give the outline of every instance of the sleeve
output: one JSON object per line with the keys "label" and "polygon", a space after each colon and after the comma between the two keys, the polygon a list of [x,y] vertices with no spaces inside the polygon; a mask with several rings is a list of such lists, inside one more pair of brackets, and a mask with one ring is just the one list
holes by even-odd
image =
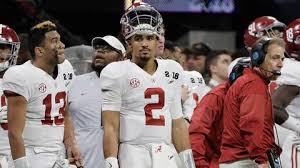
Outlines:
{"label": "sleeve", "polygon": [[29,87],[26,87],[27,82],[26,81],[24,75],[21,75],[18,70],[14,67],[7,70],[3,77],[3,91],[9,91],[13,92],[22,96],[28,101],[30,96],[30,92]]}
{"label": "sleeve", "polygon": [[74,69],[72,65],[69,61],[65,59],[64,63],[62,64],[64,64],[67,71],[69,75],[68,77],[70,82],[67,86],[68,91],[74,82],[76,77],[76,76],[74,72]]}
{"label": "sleeve", "polygon": [[193,98],[193,94],[191,92],[188,96],[187,100],[183,103],[182,108],[182,110],[184,118],[188,119],[190,122],[194,111],[194,109],[196,106],[196,102]]}
{"label": "sleeve", "polygon": [[100,81],[102,97],[102,111],[120,111],[122,101],[121,96],[122,98],[122,90],[121,71],[119,72],[115,72],[117,67],[111,65],[116,65],[114,64],[108,64],[102,71],[100,77]]}
{"label": "sleeve", "polygon": [[182,107],[181,100],[181,87],[183,84],[183,79],[184,81],[183,74],[183,70],[181,66],[177,63],[175,63],[179,65],[175,66],[173,66],[177,68],[173,68],[179,73],[178,77],[174,91],[175,91],[175,95],[172,103],[170,108],[171,116],[172,119],[177,119],[183,117]]}
{"label": "sleeve", "polygon": [[[207,94],[197,106],[194,112],[191,123],[189,128],[190,140],[193,152],[195,163],[197,167],[209,168],[209,160],[210,160],[209,156],[212,156],[215,152],[210,147],[209,141],[206,139],[209,137],[211,129],[212,129],[212,125],[216,118],[218,113],[215,108],[217,107],[218,98],[216,95],[212,94]],[[217,140],[216,138],[215,143]]]}
{"label": "sleeve", "polygon": [[295,60],[292,60],[288,58],[284,60],[282,69],[281,70],[281,75],[277,78],[276,83],[279,85],[294,85],[300,87],[300,62]]}
{"label": "sleeve", "polygon": [[241,131],[241,135],[243,139],[244,145],[248,152],[251,160],[255,160],[257,163],[267,161],[265,151],[261,147],[262,140],[264,128],[264,123],[266,110],[264,104],[265,106],[267,100],[263,94],[258,91],[262,89],[260,89],[253,83],[248,85],[248,87],[244,87],[242,92],[243,96],[240,103],[240,117],[239,126]]}

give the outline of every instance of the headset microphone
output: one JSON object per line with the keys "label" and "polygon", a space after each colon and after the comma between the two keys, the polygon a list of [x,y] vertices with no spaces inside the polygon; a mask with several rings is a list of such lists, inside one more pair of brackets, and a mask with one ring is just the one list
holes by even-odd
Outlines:
{"label": "headset microphone", "polygon": [[262,69],[264,71],[269,72],[276,76],[280,76],[281,74],[282,73],[278,70],[274,70],[270,71],[262,68],[259,69]]}

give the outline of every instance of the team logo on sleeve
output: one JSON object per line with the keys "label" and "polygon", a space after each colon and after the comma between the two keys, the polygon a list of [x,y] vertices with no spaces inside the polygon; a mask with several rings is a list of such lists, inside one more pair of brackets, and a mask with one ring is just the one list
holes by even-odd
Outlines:
{"label": "team logo on sleeve", "polygon": [[42,93],[46,92],[47,88],[47,86],[43,83],[42,82],[39,86],[39,91]]}
{"label": "team logo on sleeve", "polygon": [[130,85],[132,88],[136,88],[140,85],[140,81],[136,78],[132,78],[130,81]]}

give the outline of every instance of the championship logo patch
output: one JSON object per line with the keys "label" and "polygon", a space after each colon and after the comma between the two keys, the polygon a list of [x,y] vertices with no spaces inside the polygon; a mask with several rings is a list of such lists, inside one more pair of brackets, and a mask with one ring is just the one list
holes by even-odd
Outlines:
{"label": "championship logo patch", "polygon": [[39,86],[39,91],[42,93],[46,92],[47,88],[47,86],[43,83],[42,82]]}
{"label": "championship logo patch", "polygon": [[130,85],[132,88],[136,88],[140,85],[140,81],[136,78],[132,78],[130,81]]}

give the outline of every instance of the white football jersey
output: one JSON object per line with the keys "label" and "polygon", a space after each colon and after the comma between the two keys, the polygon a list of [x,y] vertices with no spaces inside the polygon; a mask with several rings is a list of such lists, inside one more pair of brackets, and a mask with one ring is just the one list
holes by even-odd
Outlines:
{"label": "white football jersey", "polygon": [[184,71],[184,84],[188,86],[189,87],[194,99],[196,102],[196,103],[200,102],[200,101],[205,94],[204,93],[204,89],[206,85],[202,75],[199,72],[195,71]]}
{"label": "white football jersey", "polygon": [[22,65],[12,67],[8,69],[3,78],[3,90],[11,91],[24,97],[28,101],[25,127],[23,131],[23,135],[25,146],[35,146],[50,147],[54,149],[60,149],[63,141],[64,129],[64,125],[63,114],[66,110],[67,90],[66,86],[67,82],[63,76],[63,74],[68,74],[62,66],[58,66],[58,75],[56,79],[51,76],[41,69],[32,65],[31,61],[28,61]]}
{"label": "white football jersey", "polygon": [[72,84],[73,80],[75,77],[74,69],[73,68],[71,64],[68,60],[65,59],[63,63],[59,64],[58,65],[59,70],[60,68],[58,76],[56,80],[61,80],[65,82],[65,86],[69,89]]}
{"label": "white football jersey", "polygon": [[7,102],[6,98],[3,93],[2,86],[2,79],[0,79],[0,93],[1,97],[0,104],[0,156],[2,155],[6,155],[6,156],[10,154],[10,147],[8,137],[8,133],[7,128],[8,130],[7,115],[7,105],[6,107]]}
{"label": "white football jersey", "polygon": [[190,92],[188,99],[183,103],[183,113],[185,118],[189,120],[191,120],[192,115],[195,108],[205,94],[204,89],[206,85],[205,86],[205,82],[202,76],[199,72],[195,71],[184,71],[183,76],[184,81],[184,85],[188,86],[188,88]]}
{"label": "white football jersey", "polygon": [[166,60],[156,59],[158,66],[156,72],[152,75],[149,74],[142,69],[137,65],[129,60],[119,62],[115,62],[108,65],[102,70],[100,77],[101,88],[103,100],[102,101],[102,111],[115,111],[120,112],[120,142],[123,143],[137,144],[156,143],[171,143],[172,119],[177,119],[182,117],[181,98],[181,90],[183,69],[179,64],[171,60]]}
{"label": "white football jersey", "polygon": [[[276,83],[279,85],[294,85],[300,87],[300,62],[293,59],[285,58],[283,64],[283,66],[281,70],[281,75],[277,78]],[[300,107],[300,95],[299,95],[295,97],[286,108],[287,112],[292,116],[300,119],[300,111],[299,113]]]}

